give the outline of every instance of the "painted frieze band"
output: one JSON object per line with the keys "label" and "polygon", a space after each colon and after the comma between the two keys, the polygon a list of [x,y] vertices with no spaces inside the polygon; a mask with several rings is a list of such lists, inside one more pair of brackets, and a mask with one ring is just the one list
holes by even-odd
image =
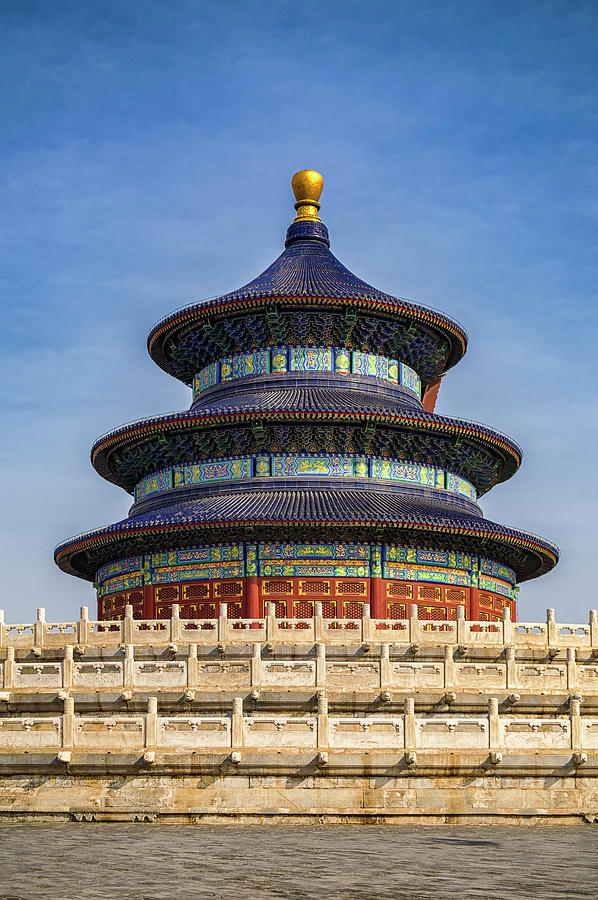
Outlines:
{"label": "painted frieze band", "polygon": [[477,491],[470,482],[460,476],[435,466],[401,460],[355,455],[323,454],[273,454],[227,458],[177,466],[148,475],[138,483],[135,489],[135,500],[139,501],[155,494],[175,488],[198,484],[207,484],[258,478],[284,478],[309,476],[352,478],[383,480],[443,489],[457,495],[463,496],[475,502],[477,498]]}
{"label": "painted frieze band", "polygon": [[272,373],[276,374],[292,372],[325,372],[343,375],[354,374],[382,379],[407,388],[421,398],[421,381],[417,373],[404,363],[380,355],[342,348],[320,347],[275,347],[229,357],[213,362],[195,375],[193,386],[193,399],[197,398],[204,390],[217,384],[241,378]]}
{"label": "painted frieze band", "polygon": [[279,544],[271,543],[249,544],[236,543],[216,545],[169,551],[117,561],[102,567],[96,574],[96,587],[100,597],[137,587],[210,579],[218,580],[255,575],[269,577],[339,577],[384,578],[390,580],[425,582],[478,588],[516,599],[515,574],[510,568],[492,560],[446,551],[405,548],[392,545],[368,544]]}

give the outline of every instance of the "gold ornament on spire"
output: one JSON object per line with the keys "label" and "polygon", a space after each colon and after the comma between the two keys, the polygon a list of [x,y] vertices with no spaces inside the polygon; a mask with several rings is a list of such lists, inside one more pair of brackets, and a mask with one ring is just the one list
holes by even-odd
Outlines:
{"label": "gold ornament on spire", "polygon": [[323,178],[321,174],[315,171],[309,170],[301,170],[294,174],[291,181],[291,185],[297,202],[295,203],[294,207],[297,212],[294,222],[304,220],[321,221],[318,215],[320,205],[318,201],[322,192],[323,184]]}

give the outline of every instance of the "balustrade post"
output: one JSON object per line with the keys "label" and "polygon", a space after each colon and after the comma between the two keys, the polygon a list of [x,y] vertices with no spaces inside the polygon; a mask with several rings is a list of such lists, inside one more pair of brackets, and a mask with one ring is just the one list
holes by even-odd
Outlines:
{"label": "balustrade post", "polygon": [[570,699],[570,715],[571,737],[571,749],[574,751],[581,751],[583,748],[583,743],[582,724],[580,712],[581,702],[579,699]]}
{"label": "balustrade post", "polygon": [[518,681],[518,672],[516,660],[516,652],[514,646],[507,646],[505,650],[506,670],[506,688],[509,689],[517,688],[519,686]]}
{"label": "balustrade post", "polygon": [[457,606],[456,619],[456,640],[458,644],[463,644],[467,642],[466,630],[465,609],[464,605],[461,604]]}
{"label": "balustrade post", "polygon": [[0,648],[4,648],[5,644],[5,613],[3,609],[0,612]]}
{"label": "balustrade post", "polygon": [[317,745],[318,749],[327,749],[329,745],[329,728],[328,699],[321,691],[318,695],[317,737]]}
{"label": "balustrade post", "polygon": [[44,645],[45,631],[45,608],[37,608],[37,620],[34,624],[34,629],[33,642],[34,646],[41,647]]}
{"label": "balustrade post", "polygon": [[72,749],[74,745],[75,727],[74,700],[71,696],[64,699],[64,709],[62,719],[62,738],[61,745],[63,749]]}
{"label": "balustrade post", "polygon": [[591,648],[594,650],[598,650],[598,610],[589,610],[589,622],[590,630]]}
{"label": "balustrade post", "polygon": [[173,603],[171,608],[170,631],[170,642],[174,644],[178,644],[182,637],[182,627],[179,615],[180,609],[179,604]]}
{"label": "balustrade post", "polygon": [[80,618],[77,624],[77,641],[79,645],[83,647],[87,646],[89,638],[88,629],[89,629],[88,612],[88,606],[80,606]]}
{"label": "balustrade post", "polygon": [[233,698],[232,718],[231,737],[231,745],[233,749],[239,749],[243,747],[243,700],[240,696]]}
{"label": "balustrade post", "polygon": [[276,623],[276,608],[274,602],[267,602],[267,609],[266,632],[266,637],[269,642],[275,640],[277,628]]}
{"label": "balustrade post", "polygon": [[512,624],[510,614],[510,607],[504,607],[502,615],[502,641],[503,645],[510,645],[512,641]]}
{"label": "balustrade post", "polygon": [[322,612],[322,602],[318,601],[314,603],[314,639],[316,642],[324,640],[324,624]]}
{"label": "balustrade post", "polygon": [[555,610],[550,608],[547,611],[546,619],[547,623],[547,643],[548,647],[554,647],[557,643],[556,627],[555,616]]}
{"label": "balustrade post", "polygon": [[370,605],[364,602],[362,605],[361,634],[362,642],[366,643],[371,641],[373,638],[373,630],[371,616]]}
{"label": "balustrade post", "polygon": [[198,658],[197,645],[193,643],[189,645],[189,652],[187,660],[187,688],[195,688],[198,684]]}
{"label": "balustrade post", "polygon": [[147,712],[145,718],[145,748],[151,750],[156,749],[158,731],[157,724],[157,697],[153,696],[148,698],[148,703]]}
{"label": "balustrade post", "polygon": [[446,689],[455,687],[455,672],[454,653],[454,649],[452,645],[445,645],[444,650],[444,688]]}
{"label": "balustrade post", "polygon": [[410,607],[409,630],[409,639],[411,643],[419,643],[421,639],[421,630],[418,615],[418,608],[416,604],[412,604]]}
{"label": "balustrade post", "polygon": [[390,648],[389,644],[385,643],[380,645],[380,688],[383,690],[390,690],[391,686]]}
{"label": "balustrade post", "polygon": [[226,602],[220,602],[219,608],[218,629],[218,639],[221,644],[228,640],[228,629],[227,606]]}
{"label": "balustrade post", "polygon": [[15,649],[12,645],[7,648],[7,654],[4,666],[4,688],[10,690],[14,689],[15,667]]}
{"label": "balustrade post", "polygon": [[68,644],[65,648],[65,655],[62,666],[62,687],[65,689],[71,689],[73,684],[73,671],[74,667],[73,656],[73,646]]}
{"label": "balustrade post", "polygon": [[577,676],[576,653],[574,648],[567,648],[567,686],[569,690],[577,690]]}
{"label": "balustrade post", "polygon": [[124,620],[124,629],[123,642],[126,644],[133,644],[133,608],[131,604],[127,604],[125,607]]}
{"label": "balustrade post", "polygon": [[488,733],[489,747],[490,751],[500,751],[500,725],[499,706],[497,697],[488,699]]}
{"label": "balustrade post", "polygon": [[257,687],[261,686],[262,676],[261,644],[257,642],[253,644],[253,650],[251,662],[251,687]]}
{"label": "balustrade post", "polygon": [[411,696],[404,699],[404,749],[407,751],[414,751],[416,748],[417,739],[415,713],[414,706],[414,700]]}
{"label": "balustrade post", "polygon": [[123,671],[123,686],[125,690],[133,690],[134,688],[135,675],[134,660],[134,648],[133,644],[126,644],[125,649],[125,655]]}
{"label": "balustrade post", "polygon": [[326,647],[324,643],[318,643],[316,646],[316,687],[324,687],[326,683]]}

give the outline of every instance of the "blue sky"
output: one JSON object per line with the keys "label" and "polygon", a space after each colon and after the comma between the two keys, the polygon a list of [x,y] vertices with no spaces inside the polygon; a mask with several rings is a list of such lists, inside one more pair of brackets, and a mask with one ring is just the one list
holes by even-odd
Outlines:
{"label": "blue sky", "polygon": [[151,363],[144,342],[152,323],[184,303],[232,290],[262,271],[279,253],[292,212],[289,178],[299,168],[316,168],[325,175],[322,216],[331,233],[333,251],[349,268],[381,289],[441,309],[467,326],[471,349],[442,384],[438,411],[485,422],[513,436],[526,450],[521,472],[482,500],[487,517],[546,536],[560,546],[563,558],[554,573],[522,586],[520,618],[534,620],[554,605],[560,621],[585,620],[588,608],[598,606],[597,553],[596,255],[597,4],[572,0],[335,2],[156,0],[4,0],[0,5],[0,102],[2,151],[0,285],[2,292],[1,603],[10,622],[29,621],[38,605],[54,620],[71,618],[79,605],[96,606],[91,586],[55,570],[51,555],[56,541],[125,516],[129,497],[94,474],[88,452],[96,436],[126,421],[189,405],[188,391]]}

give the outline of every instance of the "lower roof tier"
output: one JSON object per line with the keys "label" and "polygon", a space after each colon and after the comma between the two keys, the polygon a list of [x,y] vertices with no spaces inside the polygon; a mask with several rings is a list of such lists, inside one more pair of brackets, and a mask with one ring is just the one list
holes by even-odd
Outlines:
{"label": "lower roof tier", "polygon": [[146,511],[114,524],[73,538],[59,545],[55,551],[55,561],[63,571],[93,581],[97,570],[104,564],[127,557],[194,545],[207,541],[355,542],[372,541],[459,551],[492,558],[511,567],[520,581],[539,576],[552,569],[558,561],[558,548],[541,538],[488,521],[465,509],[448,511],[445,504],[423,497],[418,499],[395,492],[388,493],[344,490],[275,491],[210,494]]}
{"label": "lower roof tier", "polygon": [[357,453],[429,463],[456,472],[473,483],[479,495],[513,475],[521,463],[521,450],[512,440],[487,426],[437,415],[416,408],[351,405],[351,393],[314,390],[268,390],[250,398],[240,397],[238,406],[206,407],[144,419],[121,427],[98,439],[91,450],[92,463],[100,475],[130,492],[142,478],[168,466],[222,457],[251,455],[266,452]]}

